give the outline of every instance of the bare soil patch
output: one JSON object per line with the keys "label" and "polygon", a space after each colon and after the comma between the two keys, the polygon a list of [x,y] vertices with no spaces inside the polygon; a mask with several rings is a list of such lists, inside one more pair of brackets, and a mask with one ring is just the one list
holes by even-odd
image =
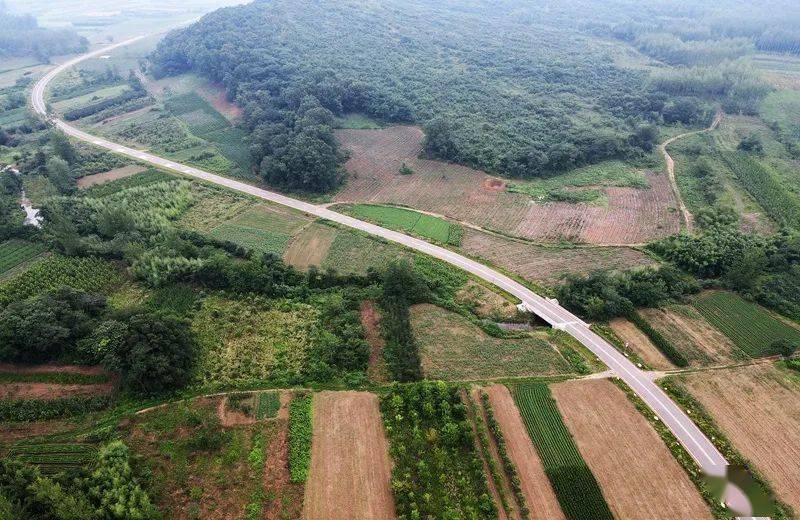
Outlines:
{"label": "bare soil patch", "polygon": [[221,424],[224,427],[228,427],[254,424],[256,421],[253,417],[246,414],[240,410],[232,409],[229,405],[229,396],[223,396],[219,401],[217,407],[217,414]]}
{"label": "bare soil patch", "polygon": [[736,360],[734,353],[739,351],[727,337],[709,323],[693,308],[685,306],[657,309],[645,309],[639,312],[651,325],[675,345],[689,360],[692,365],[729,363]]}
{"label": "bare soil patch", "polygon": [[488,190],[492,190],[501,191],[505,189],[505,182],[500,179],[492,178],[488,178],[484,183],[484,187],[488,189]]}
{"label": "bare soil patch", "polygon": [[132,176],[146,170],[146,168],[138,165],[129,165],[104,172],[79,178],[77,184],[79,188],[86,188],[119,179]]}
{"label": "bare soil patch", "polygon": [[41,373],[66,373],[88,375],[111,375],[102,366],[70,365],[43,364],[37,365],[21,365],[5,363],[0,363],[0,372],[7,373],[18,373],[22,374]]}
{"label": "bare soil patch", "polygon": [[[418,158],[422,150],[423,131],[412,126],[395,126],[378,130],[338,130],[337,136],[343,147],[352,152],[346,167],[351,174],[346,185],[335,197],[338,202],[365,202],[398,204],[436,213],[457,220],[531,239],[546,241],[559,241],[563,239],[599,244],[625,244],[642,243],[677,232],[680,228],[679,218],[675,210],[676,203],[666,174],[647,174],[650,188],[601,188],[609,202],[607,207],[584,204],[554,203],[537,203],[527,196],[492,188],[498,179],[468,167]],[[416,173],[402,176],[397,172],[404,162]]]}
{"label": "bare soil patch", "polygon": [[279,500],[271,500],[264,506],[262,518],[266,520],[301,519],[303,504],[304,488],[302,484],[292,483],[288,462],[288,411],[287,406],[291,396],[286,392],[282,392],[281,397],[282,408],[278,415],[277,430],[266,451],[266,459],[263,474],[263,491],[267,497],[283,497]]}
{"label": "bare soil patch", "polygon": [[473,280],[469,280],[465,286],[456,294],[456,301],[468,307],[477,315],[482,318],[486,318],[498,321],[511,321],[516,319],[518,315],[518,310],[515,304],[502,295]]}
{"label": "bare soil patch", "polygon": [[328,226],[316,224],[312,224],[291,240],[284,254],[284,260],[289,264],[300,270],[304,271],[313,265],[318,267],[322,265],[337,234],[337,230]]}
{"label": "bare soil patch", "polygon": [[364,392],[321,392],[314,395],[314,427],[311,465],[305,496],[303,518],[310,520],[390,519],[396,518],[393,496],[390,485],[391,465],[377,397],[373,394]]}
{"label": "bare soil patch", "polygon": [[548,247],[516,240],[471,229],[465,229],[461,247],[469,254],[480,257],[526,279],[546,285],[554,285],[559,283],[568,275],[573,274],[577,275],[586,274],[599,269],[614,269],[624,270],[637,267],[657,264],[654,260],[645,254],[630,247]]}
{"label": "bare soil patch", "polygon": [[84,385],[78,384],[30,383],[8,383],[0,384],[0,399],[11,399],[15,400],[20,399],[55,400],[68,397],[83,396],[94,396],[110,394],[114,389],[114,383],[108,382],[109,383]]}
{"label": "bare soil patch", "polygon": [[643,333],[631,322],[623,318],[619,318],[611,321],[609,324],[614,333],[634,352],[640,356],[643,361],[656,370],[670,370],[676,368],[650,340],[647,336]]}
{"label": "bare soil patch", "polygon": [[522,490],[530,511],[530,519],[535,520],[557,520],[565,518],[553,490],[549,480],[545,473],[537,453],[529,437],[519,412],[508,389],[502,385],[494,385],[486,388],[497,421],[502,429],[508,454],[515,466],[520,477]]}
{"label": "bare soil patch", "polygon": [[800,409],[800,379],[769,364],[761,364],[744,367],[697,372],[682,377],[682,381],[689,391],[703,406],[732,443],[772,485],[780,498],[796,510],[800,510]]}
{"label": "bare soil patch", "polygon": [[227,94],[224,86],[217,84],[206,84],[198,90],[198,94],[211,104],[214,108],[228,119],[233,121],[241,119],[243,113],[243,109],[234,103],[228,100]]}
{"label": "bare soil patch", "polygon": [[597,479],[608,503],[616,517],[643,519],[712,518],[710,511],[686,473],[677,462],[658,434],[628,399],[624,392],[608,380],[583,380],[556,384],[551,387],[564,421],[575,440],[580,452]]}
{"label": "bare soil patch", "polygon": [[381,335],[380,322],[380,314],[374,301],[369,300],[365,300],[362,304],[360,309],[361,323],[364,329],[366,339],[371,348],[367,372],[369,380],[375,382],[385,382],[389,380],[388,369],[383,358],[383,350],[385,346],[385,341]]}

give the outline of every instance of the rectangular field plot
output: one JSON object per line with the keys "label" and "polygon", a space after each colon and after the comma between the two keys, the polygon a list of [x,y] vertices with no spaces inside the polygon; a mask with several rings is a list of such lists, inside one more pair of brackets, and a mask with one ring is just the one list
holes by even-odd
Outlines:
{"label": "rectangular field plot", "polygon": [[747,355],[753,357],[760,357],[778,354],[773,347],[774,343],[781,340],[787,340],[795,344],[800,344],[800,330],[785,323],[760,306],[747,301],[735,294],[721,291],[709,293],[698,298],[693,304],[705,318],[727,336],[738,347]]}
{"label": "rectangular field plot", "polygon": [[343,274],[364,274],[370,268],[379,269],[386,266],[391,261],[398,258],[410,258],[411,254],[406,252],[398,246],[372,239],[356,233],[345,231],[341,231],[336,234],[327,255],[322,265],[323,269],[331,268]]}
{"label": "rectangular field plot", "polygon": [[388,228],[401,230],[432,239],[441,243],[451,243],[453,236],[452,227],[457,226],[439,218],[415,211],[394,207],[370,205],[355,205],[347,207],[347,212],[357,218],[375,222]]}
{"label": "rectangular field plot", "polygon": [[734,446],[773,487],[778,497],[796,510],[800,510],[800,408],[800,381],[797,376],[768,364],[763,364],[737,368],[691,373],[678,380],[702,406]]}
{"label": "rectangular field plot", "polygon": [[43,474],[52,474],[74,468],[83,467],[95,459],[97,453],[95,446],[87,444],[76,444],[68,443],[66,444],[20,444],[13,447],[10,451],[9,456],[18,458],[25,463],[37,466]]}
{"label": "rectangular field plot", "polygon": [[230,220],[222,223],[213,229],[210,234],[217,239],[230,241],[256,252],[269,252],[281,255],[285,251],[292,236],[308,223],[309,219],[301,215],[275,208],[264,206],[256,206],[240,213]]}
{"label": "rectangular field plot", "polygon": [[512,392],[530,437],[537,451],[567,520],[612,520],[613,516],[595,477],[580,454],[570,433],[566,427],[546,384],[527,384],[514,386]]}
{"label": "rectangular field plot", "polygon": [[423,371],[426,378],[448,380],[473,380],[486,378],[551,375],[571,372],[571,368],[545,337],[525,337],[514,339],[493,338],[462,316],[432,305],[422,304],[412,308],[411,317],[413,330],[420,347]]}
{"label": "rectangular field plot", "polygon": [[310,472],[307,483],[303,518],[310,520],[344,520],[357,519],[390,520],[396,518],[394,502],[391,487],[391,464],[377,396],[366,392],[322,392],[314,395],[313,410],[313,440]]}
{"label": "rectangular field plot", "polygon": [[628,399],[624,392],[609,380],[566,381],[552,386],[552,392],[565,423],[586,463],[596,477],[612,511],[617,518],[656,519],[668,520],[677,518],[712,519],[711,512],[692,482],[654,429]]}
{"label": "rectangular field plot", "polygon": [[28,242],[17,240],[10,240],[0,244],[0,276],[38,256],[45,250],[45,246],[41,244]]}

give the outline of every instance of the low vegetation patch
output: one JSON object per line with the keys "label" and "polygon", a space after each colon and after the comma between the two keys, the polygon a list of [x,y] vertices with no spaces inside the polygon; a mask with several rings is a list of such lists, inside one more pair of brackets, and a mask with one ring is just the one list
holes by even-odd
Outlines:
{"label": "low vegetation patch", "polygon": [[398,518],[456,518],[493,519],[497,517],[497,511],[488,490],[483,466],[477,453],[475,439],[458,389],[443,382],[427,382],[392,386],[381,400],[381,408],[390,446],[390,452],[395,465],[391,476]]}
{"label": "low vegetation patch", "polygon": [[345,207],[347,213],[361,219],[375,222],[382,226],[392,229],[398,229],[442,243],[456,246],[460,245],[463,231],[459,225],[451,223],[443,219],[415,211],[396,207],[360,204]]}
{"label": "low vegetation patch", "polygon": [[261,420],[275,417],[280,409],[280,394],[277,392],[262,392],[258,397],[258,402],[255,415],[256,419]]}
{"label": "low vegetation patch", "polygon": [[8,400],[0,401],[0,420],[4,421],[15,422],[43,421],[57,418],[70,417],[87,413],[94,412],[108,408],[114,401],[114,397],[109,395],[101,396],[78,396],[52,400],[41,400],[37,399],[23,400]]}
{"label": "low vegetation patch", "polygon": [[14,240],[0,243],[0,275],[34,258],[44,252],[46,248],[43,244]]}
{"label": "low vegetation patch", "polygon": [[514,386],[512,392],[529,434],[538,452],[547,475],[550,480],[563,511],[568,520],[584,519],[589,520],[606,519],[611,520],[613,516],[594,476],[584,461],[564,423],[548,387],[544,384],[527,384]]}

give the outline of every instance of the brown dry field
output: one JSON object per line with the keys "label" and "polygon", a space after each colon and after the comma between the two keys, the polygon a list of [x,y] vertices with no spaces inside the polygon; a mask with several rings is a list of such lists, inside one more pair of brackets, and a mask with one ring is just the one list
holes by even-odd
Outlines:
{"label": "brown dry field", "polygon": [[114,382],[84,385],[80,384],[29,383],[8,383],[0,384],[0,399],[23,399],[54,400],[68,397],[85,396],[97,396],[111,393],[114,389]]}
{"label": "brown dry field", "polygon": [[478,317],[491,319],[495,321],[511,321],[517,318],[518,312],[517,306],[504,296],[490,289],[477,281],[469,280],[465,286],[456,294],[456,302],[468,306]]}
{"label": "brown dry field", "polygon": [[685,355],[692,365],[722,364],[736,361],[735,353],[741,352],[730,340],[710,324],[691,307],[681,307],[680,311],[668,308],[658,309],[644,309],[639,312],[652,326],[669,340]]}
{"label": "brown dry field", "polygon": [[502,385],[494,385],[486,388],[495,417],[502,430],[505,439],[508,455],[516,467],[521,481],[522,490],[529,508],[531,520],[561,520],[565,518],[536,451],[529,437],[519,412],[508,389]]}
{"label": "brown dry field", "polygon": [[361,323],[365,333],[365,338],[370,346],[370,353],[367,372],[369,380],[375,382],[386,382],[390,380],[390,376],[383,355],[383,350],[385,346],[385,341],[382,336],[380,326],[380,314],[374,301],[366,300],[362,302],[360,310]]}
{"label": "brown dry field", "polygon": [[130,165],[91,175],[80,178],[76,181],[79,188],[86,188],[119,179],[132,176],[146,170],[146,168],[138,165]]}
{"label": "brown dry field", "polygon": [[642,360],[655,370],[671,370],[676,368],[653,344],[649,338],[643,333],[631,322],[623,318],[618,318],[611,321],[609,325],[619,339],[628,344],[628,348],[640,356]]}
{"label": "brown dry field", "polygon": [[[663,174],[648,174],[649,189],[611,187],[602,189],[609,202],[607,207],[564,203],[535,203],[526,195],[509,193],[496,187],[497,180],[483,172],[463,166],[418,158],[422,148],[423,131],[414,126],[396,126],[379,130],[338,130],[336,134],[342,146],[352,153],[346,167],[351,174],[346,185],[334,198],[339,202],[362,202],[398,204],[443,215],[450,218],[526,238],[543,241],[567,240],[597,244],[638,244],[678,232],[680,227],[674,199],[667,176]],[[415,171],[414,175],[399,175],[398,170],[404,162]]]}
{"label": "brown dry field", "polygon": [[67,373],[89,375],[95,375],[110,374],[102,366],[76,365],[43,364],[37,365],[19,365],[7,363],[0,363],[0,373],[18,373],[22,374],[41,373]]}
{"label": "brown dry field", "polygon": [[552,392],[565,423],[575,440],[581,454],[597,479],[609,505],[616,517],[641,520],[686,518],[697,519],[712,519],[711,512],[684,470],[677,462],[658,434],[628,399],[624,392],[608,380],[582,380],[551,385]]}
{"label": "brown dry field", "polygon": [[681,378],[688,391],[701,403],[734,446],[771,483],[780,499],[800,512],[800,414],[800,379],[769,364],[760,364],[730,369],[704,371],[689,374]]}
{"label": "brown dry field", "polygon": [[320,267],[326,257],[336,235],[337,230],[328,226],[317,224],[312,224],[297,235],[293,237],[284,253],[284,258],[285,262],[300,270],[304,271],[313,266]]}
{"label": "brown dry field", "polygon": [[306,487],[303,518],[309,520],[394,519],[396,515],[390,483],[391,477],[391,463],[388,453],[388,444],[384,433],[377,395],[365,392],[321,392],[314,395],[314,419],[311,467]]}
{"label": "brown dry field", "polygon": [[565,276],[572,274],[585,274],[602,269],[628,269],[641,266],[657,264],[654,260],[645,254],[629,247],[584,247],[564,248],[548,247],[524,242],[467,228],[464,231],[461,248],[469,254],[477,256],[524,278],[546,285],[555,285],[562,281]]}

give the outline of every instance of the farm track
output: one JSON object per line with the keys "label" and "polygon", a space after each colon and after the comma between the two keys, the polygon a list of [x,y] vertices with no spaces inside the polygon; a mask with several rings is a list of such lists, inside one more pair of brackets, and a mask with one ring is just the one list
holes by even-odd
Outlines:
{"label": "farm track", "polygon": [[678,203],[680,211],[684,221],[687,231],[693,232],[693,216],[689,211],[680,193],[675,174],[674,164],[674,160],[668,152],[667,147],[671,144],[681,139],[691,136],[712,131],[718,127],[723,117],[723,113],[719,110],[714,119],[709,127],[704,129],[688,132],[671,137],[662,143],[659,148],[665,160],[666,165],[666,169],[675,198]]}
{"label": "farm track", "polygon": [[725,474],[728,463],[714,445],[679,407],[645,374],[607,342],[589,329],[588,325],[554,301],[542,297],[510,278],[475,261],[449,250],[409,236],[361,221],[315,205],[214,174],[115,143],[87,133],[49,115],[44,96],[46,87],[59,73],[85,60],[140,40],[143,36],[108,46],[70,60],[52,69],[33,86],[31,100],[34,111],[67,135],[119,154],[191,177],[293,208],[302,212],[377,236],[442,260],[485,280],[520,299],[527,310],[538,315],[555,328],[566,331],[587,347],[618,375],[641,397],[672,431],[703,470],[707,473],[721,476]]}

